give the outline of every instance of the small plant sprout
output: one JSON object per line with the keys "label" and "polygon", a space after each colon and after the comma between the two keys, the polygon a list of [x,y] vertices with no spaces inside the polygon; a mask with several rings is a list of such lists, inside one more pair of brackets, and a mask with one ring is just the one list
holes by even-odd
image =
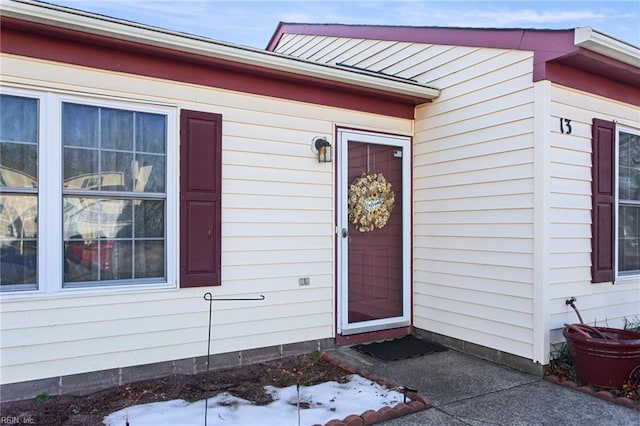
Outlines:
{"label": "small plant sprout", "polygon": [[36,402],[41,403],[47,402],[50,398],[49,394],[43,393],[36,396]]}
{"label": "small plant sprout", "polygon": [[623,329],[631,331],[640,332],[640,317],[636,316],[635,316],[631,319],[624,318],[624,324]]}

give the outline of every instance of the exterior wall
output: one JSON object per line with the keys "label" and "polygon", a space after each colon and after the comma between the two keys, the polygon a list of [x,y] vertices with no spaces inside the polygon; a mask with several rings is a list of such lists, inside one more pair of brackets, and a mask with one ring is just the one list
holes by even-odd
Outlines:
{"label": "exterior wall", "polygon": [[422,76],[434,86],[442,88],[442,96],[434,102],[417,109],[414,157],[414,325],[418,328],[533,360],[535,326],[534,297],[535,182],[534,151],[535,129],[534,87],[532,80],[532,52],[490,49],[454,48],[460,53]]}
{"label": "exterior wall", "polygon": [[[565,300],[574,297],[578,298],[576,305],[586,323],[602,326],[622,327],[624,318],[631,319],[640,314],[640,279],[636,277],[620,279],[614,283],[591,283],[590,260],[591,246],[591,134],[592,118],[598,118],[615,121],[620,125],[640,129],[640,115],[638,107],[554,84],[550,88],[549,138],[550,152],[550,190],[549,205],[550,227],[549,274],[550,328],[555,330],[552,334],[552,342],[562,341],[561,331],[564,323],[579,322],[572,308],[565,304]],[[569,135],[560,133],[559,118],[571,119],[572,131]]]}
{"label": "exterior wall", "polygon": [[543,361],[534,352],[544,318],[544,311],[536,311],[536,237],[540,231],[542,217],[536,218],[535,151],[537,124],[533,76],[533,52],[512,50],[285,34],[278,45],[277,52],[328,63],[340,63],[412,79],[441,90],[441,97],[417,108],[414,139],[413,292],[414,327],[536,361]]}
{"label": "exterior wall", "polygon": [[[176,108],[223,114],[222,225],[222,283],[221,287],[159,290],[78,290],[53,294],[2,294],[0,322],[3,384],[203,356],[207,351],[208,304],[202,296],[208,290],[216,297],[254,297],[262,293],[267,299],[261,302],[221,302],[214,305],[212,353],[224,353],[334,337],[334,182],[333,164],[319,164],[310,149],[313,136],[326,136],[333,140],[335,126],[339,125],[411,135],[413,121],[272,98],[24,58],[8,55],[2,55],[3,86],[7,86],[160,104]],[[298,287],[298,277],[310,277],[310,287]],[[55,279],[42,273],[42,280]],[[169,178],[177,186],[177,176]]]}

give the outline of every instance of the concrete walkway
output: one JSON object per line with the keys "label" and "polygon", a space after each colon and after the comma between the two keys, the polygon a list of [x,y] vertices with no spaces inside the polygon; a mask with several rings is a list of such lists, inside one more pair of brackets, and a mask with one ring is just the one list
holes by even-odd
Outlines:
{"label": "concrete walkway", "polygon": [[640,426],[640,412],[611,402],[548,382],[539,377],[519,372],[502,366],[451,350],[405,360],[385,362],[360,353],[348,347],[341,347],[329,351],[333,357],[356,368],[362,369],[396,384],[414,389],[431,400],[434,408],[384,422],[384,426],[433,425],[457,426],[462,425],[527,425]]}

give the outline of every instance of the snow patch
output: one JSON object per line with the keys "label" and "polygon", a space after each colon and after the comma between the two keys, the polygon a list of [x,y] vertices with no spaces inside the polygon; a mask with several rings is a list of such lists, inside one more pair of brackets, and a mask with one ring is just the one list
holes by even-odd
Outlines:
{"label": "snow patch", "polygon": [[[288,426],[324,424],[333,419],[342,419],[352,414],[358,415],[368,410],[378,410],[385,406],[393,407],[404,400],[403,394],[383,387],[358,375],[352,375],[347,383],[327,382],[312,386],[300,386],[299,393],[296,385],[283,388],[266,386],[265,390],[272,395],[274,402],[260,406],[225,392],[208,399],[208,407],[207,424],[231,426],[269,425]],[[202,426],[204,422],[205,400],[190,403],[182,399],[131,406],[110,414],[103,419],[106,426],[123,426],[127,420],[131,426],[157,426],[161,425]],[[300,421],[298,422],[298,403],[300,403]]]}

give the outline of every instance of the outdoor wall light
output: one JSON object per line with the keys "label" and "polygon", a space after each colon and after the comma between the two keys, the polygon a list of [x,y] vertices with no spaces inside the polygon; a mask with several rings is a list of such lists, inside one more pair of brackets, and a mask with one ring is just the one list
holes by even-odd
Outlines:
{"label": "outdoor wall light", "polygon": [[318,155],[318,161],[321,163],[328,163],[332,162],[332,147],[330,143],[326,137],[314,137],[311,146],[311,150]]}

